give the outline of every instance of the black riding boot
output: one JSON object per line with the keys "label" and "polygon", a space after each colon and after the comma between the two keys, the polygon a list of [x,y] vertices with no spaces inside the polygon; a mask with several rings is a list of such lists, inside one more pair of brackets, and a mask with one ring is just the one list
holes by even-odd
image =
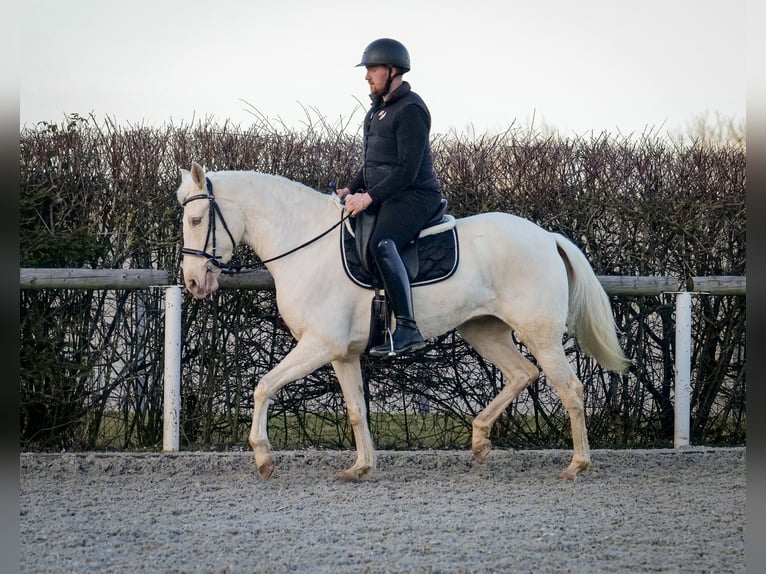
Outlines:
{"label": "black riding boot", "polygon": [[415,321],[412,303],[411,288],[408,275],[394,242],[390,240],[382,240],[377,247],[377,251],[375,260],[382,275],[385,291],[391,302],[396,320],[396,329],[389,341],[382,345],[376,346],[370,349],[369,354],[375,356],[393,356],[420,349],[426,345]]}

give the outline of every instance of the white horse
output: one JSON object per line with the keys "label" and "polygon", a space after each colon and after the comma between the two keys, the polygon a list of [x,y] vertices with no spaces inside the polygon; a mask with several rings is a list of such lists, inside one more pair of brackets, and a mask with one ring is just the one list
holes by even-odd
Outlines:
{"label": "white horse", "polygon": [[[206,172],[194,162],[190,171],[182,169],[177,198],[184,207],[183,220],[184,254],[182,268],[186,288],[197,299],[209,297],[217,288],[221,265],[229,261],[236,243],[245,242],[264,261],[275,282],[278,310],[298,343],[281,362],[261,379],[254,390],[254,410],[249,442],[254,451],[256,465],[263,479],[270,478],[276,465],[267,433],[268,402],[281,388],[330,362],[341,386],[357,449],[356,463],[338,475],[340,480],[355,480],[371,475],[376,467],[376,455],[367,422],[360,359],[369,337],[371,292],[348,279],[341,265],[339,227],[312,243],[283,257],[277,257],[332,228],[340,221],[342,207],[336,195],[322,193],[283,177],[248,171]],[[424,338],[432,338],[455,328],[474,349],[500,369],[506,380],[504,388],[472,422],[472,451],[476,460],[483,461],[491,451],[490,428],[506,407],[540,375],[538,369],[521,354],[514,343],[512,332],[525,344],[560,397],[569,414],[573,441],[573,459],[559,477],[572,479],[591,465],[583,406],[583,387],[565,357],[562,341],[566,328],[576,336],[581,348],[608,370],[621,371],[629,364],[619,346],[610,302],[584,254],[564,236],[546,231],[525,219],[502,213],[486,213],[456,220],[460,244],[460,266],[448,280],[413,288],[413,307]]]}

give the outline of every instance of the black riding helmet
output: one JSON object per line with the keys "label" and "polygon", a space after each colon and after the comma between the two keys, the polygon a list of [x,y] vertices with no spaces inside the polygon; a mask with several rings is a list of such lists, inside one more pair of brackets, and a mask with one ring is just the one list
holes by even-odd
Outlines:
{"label": "black riding helmet", "polygon": [[385,65],[400,69],[402,74],[410,70],[410,59],[409,54],[404,45],[397,41],[389,38],[381,38],[370,43],[365,49],[360,63],[356,67],[364,66]]}

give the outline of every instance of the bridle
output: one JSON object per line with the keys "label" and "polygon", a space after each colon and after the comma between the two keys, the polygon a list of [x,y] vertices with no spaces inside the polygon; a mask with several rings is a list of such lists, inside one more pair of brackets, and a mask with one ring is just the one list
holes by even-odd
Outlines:
{"label": "bridle", "polygon": [[[205,243],[202,250],[182,247],[180,251],[182,255],[188,255],[206,258],[208,263],[219,269],[226,274],[235,274],[245,269],[255,267],[255,265],[244,265],[220,262],[221,256],[217,254],[216,231],[216,213],[223,227],[232,243],[232,249],[236,248],[236,242],[215,199],[212,182],[206,176],[206,185],[207,193],[194,195],[187,198],[182,202],[182,208],[192,201],[201,200],[208,200],[209,204],[208,215],[208,228]],[[262,265],[285,257],[309,245],[323,237],[342,224],[350,215],[345,213],[337,223],[317,236],[294,248],[277,256],[261,261]],[[212,251],[207,251],[209,244]]]}
{"label": "bridle", "polygon": [[[215,199],[212,182],[206,177],[206,185],[207,193],[194,195],[185,199],[182,203],[182,208],[192,201],[201,200],[208,200],[209,204],[208,217],[208,228],[205,243],[202,250],[195,249],[184,247],[181,248],[181,254],[202,257],[207,259],[208,263],[224,271],[230,268],[231,266],[220,261],[221,256],[217,254],[216,231],[216,214],[219,216],[220,220],[232,243],[232,249],[236,248],[236,243],[231,232]],[[211,245],[211,252],[207,251],[208,245]]]}

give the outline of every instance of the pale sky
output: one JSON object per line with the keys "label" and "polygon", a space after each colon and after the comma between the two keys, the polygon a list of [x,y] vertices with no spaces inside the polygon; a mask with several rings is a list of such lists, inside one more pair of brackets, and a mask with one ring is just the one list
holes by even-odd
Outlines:
{"label": "pale sky", "polygon": [[299,129],[305,118],[304,107],[313,109],[333,125],[343,117],[355,131],[369,102],[363,68],[356,68],[366,44],[379,37],[393,37],[407,45],[413,68],[405,77],[431,108],[434,133],[470,130],[479,133],[496,133],[514,125],[545,124],[565,135],[609,132],[626,134],[675,130],[706,114],[744,120],[747,94],[746,0],[650,0],[623,2],[615,0],[418,0],[377,2],[278,0],[26,0],[20,7],[20,126],[63,121],[65,114],[106,116],[122,124],[162,125],[209,118],[248,127],[255,119],[244,100],[264,116]]}

